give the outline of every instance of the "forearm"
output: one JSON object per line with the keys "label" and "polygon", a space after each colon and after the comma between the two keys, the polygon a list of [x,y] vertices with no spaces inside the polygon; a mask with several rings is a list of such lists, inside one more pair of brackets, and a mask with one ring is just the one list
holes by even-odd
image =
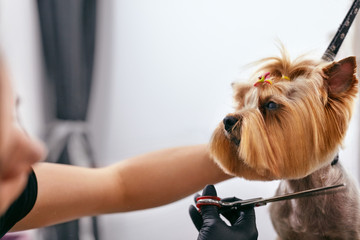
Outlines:
{"label": "forearm", "polygon": [[45,226],[67,221],[85,216],[136,210],[160,206],[180,199],[201,189],[207,184],[212,184],[230,178],[228,175],[224,174],[210,158],[208,154],[206,145],[197,145],[199,146],[182,147],[162,150],[118,162],[108,167],[95,169],[58,164],[44,163],[36,164],[34,168],[38,181],[38,197],[34,207],[28,215],[15,226],[13,230],[21,230]]}
{"label": "forearm", "polygon": [[85,216],[101,214],[104,210],[104,205],[116,202],[116,197],[112,192],[118,187],[118,183],[111,178],[111,172],[107,169],[103,168],[95,169],[60,164],[46,163],[40,163],[33,166],[34,171],[36,175],[38,183],[38,193],[36,202],[33,208],[25,218],[14,226],[13,231],[23,230],[41,227],[55,224],[79,218]]}
{"label": "forearm", "polygon": [[225,180],[229,178],[210,158],[207,149],[207,145],[199,145],[195,146],[181,147],[162,150],[140,156],[120,162],[112,167],[118,174],[118,178],[120,178],[122,183],[123,199],[123,204],[116,206],[116,211],[127,211],[154,207],[175,201],[195,192],[201,189],[207,184],[211,184]]}

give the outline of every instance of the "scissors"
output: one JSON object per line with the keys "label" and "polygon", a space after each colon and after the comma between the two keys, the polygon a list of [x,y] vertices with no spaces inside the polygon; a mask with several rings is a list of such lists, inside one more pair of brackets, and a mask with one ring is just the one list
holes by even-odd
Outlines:
{"label": "scissors", "polygon": [[265,206],[267,203],[292,199],[308,196],[314,193],[347,186],[342,182],[341,184],[334,185],[316,188],[311,189],[292,193],[276,196],[268,198],[262,198],[262,197],[236,201],[230,202],[221,201],[221,198],[214,196],[201,196],[196,199],[196,205],[199,210],[201,206],[209,205],[213,205],[218,207],[224,210],[235,210],[243,208],[247,206],[259,207],[260,206]]}

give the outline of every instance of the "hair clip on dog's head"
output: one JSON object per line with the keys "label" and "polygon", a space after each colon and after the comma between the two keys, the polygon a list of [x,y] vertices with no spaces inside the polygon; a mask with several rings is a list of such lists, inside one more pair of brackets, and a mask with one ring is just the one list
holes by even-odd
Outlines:
{"label": "hair clip on dog's head", "polygon": [[260,83],[264,83],[264,82],[269,84],[272,85],[272,81],[269,79],[268,79],[270,75],[270,72],[268,72],[258,78],[258,80],[254,85],[256,88]]}
{"label": "hair clip on dog's head", "polygon": [[[266,83],[270,85],[274,84],[273,83],[273,81],[269,79],[270,75],[271,75],[270,72],[269,72],[265,73],[266,74],[260,76],[259,78],[258,76],[258,81],[253,85],[256,87],[261,83]],[[283,75],[282,74],[281,79],[284,79],[290,81],[292,80],[288,77],[289,76]]]}
{"label": "hair clip on dog's head", "polygon": [[282,75],[281,79],[284,79],[290,81],[290,78],[288,76],[284,75]]}

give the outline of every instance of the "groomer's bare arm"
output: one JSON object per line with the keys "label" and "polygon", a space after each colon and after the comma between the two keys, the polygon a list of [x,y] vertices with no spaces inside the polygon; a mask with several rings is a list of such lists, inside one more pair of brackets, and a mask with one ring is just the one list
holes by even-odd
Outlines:
{"label": "groomer's bare arm", "polygon": [[20,222],[13,229],[14,231],[40,227],[66,221],[84,216],[127,211],[154,207],[166,204],[180,199],[201,189],[207,184],[216,183],[231,178],[224,174],[210,158],[208,154],[206,144],[197,146],[183,147],[162,150],[125,160],[111,166],[103,168],[93,169],[64,165],[45,163],[39,163],[33,167],[38,179],[38,199],[32,211]]}

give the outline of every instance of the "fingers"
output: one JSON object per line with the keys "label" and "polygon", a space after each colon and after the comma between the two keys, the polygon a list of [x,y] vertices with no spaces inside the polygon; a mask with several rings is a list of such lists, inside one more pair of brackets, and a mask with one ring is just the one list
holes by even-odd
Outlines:
{"label": "fingers", "polygon": [[[205,221],[210,219],[215,220],[220,220],[219,212],[218,211],[218,207],[213,205],[202,205],[200,208],[203,220]],[[217,193],[215,187],[212,185],[207,185],[204,189],[202,195],[203,196],[217,196]]]}
{"label": "fingers", "polygon": [[238,201],[242,200],[236,197],[229,197],[227,198],[222,198],[221,201],[226,202],[232,202]]}
{"label": "fingers", "polygon": [[207,185],[204,189],[202,193],[202,196],[217,196],[217,193],[215,188],[214,185]]}
{"label": "fingers", "polygon": [[[257,239],[258,234],[256,226],[254,207],[250,207],[245,209],[232,209],[228,208],[225,212],[225,208],[219,208],[220,204],[204,201],[198,203],[196,207],[200,207],[200,212],[194,206],[190,206],[189,210],[190,216],[195,226],[199,232],[199,239],[250,239]],[[215,187],[212,185],[207,185],[204,189],[201,196],[196,194],[195,199],[195,204],[198,197],[203,197],[200,199],[208,199],[219,200]],[[231,222],[232,226],[228,226],[220,217],[219,212]],[[221,200],[225,202],[232,202],[240,200],[234,197]]]}
{"label": "fingers", "polygon": [[[205,206],[201,207],[201,214],[197,209],[197,208],[192,205],[189,208],[189,212],[191,219],[198,231],[202,228],[203,224],[203,211],[207,212],[210,210],[206,208],[208,206]],[[207,185],[204,189],[202,193],[202,197],[203,196],[217,196],[217,194],[214,186],[212,185]],[[194,200],[195,204],[197,202],[196,199],[201,196],[201,195],[197,194],[196,194],[194,198]],[[219,214],[217,213],[216,213],[217,215]]]}
{"label": "fingers", "polygon": [[[212,217],[214,213],[213,214],[213,210],[208,208],[208,206],[203,206],[199,209],[201,209],[201,214],[197,209],[197,208],[192,205],[189,208],[189,213],[192,220],[194,224],[199,232],[203,225],[204,213],[205,212],[208,214],[206,218]],[[207,185],[202,192],[202,196],[217,196],[216,190],[214,186],[212,185]],[[196,194],[194,198],[194,202],[196,203],[197,202],[197,198],[201,196],[201,195],[197,194]],[[217,210],[216,213],[218,215]],[[209,212],[210,210],[210,214]]]}
{"label": "fingers", "polygon": [[250,222],[252,223],[256,221],[255,212],[253,207],[250,207],[242,209],[242,212],[241,212],[239,217],[235,223],[237,225],[242,224],[244,222]]}
{"label": "fingers", "polygon": [[247,239],[254,239],[254,240],[258,238],[258,231],[257,231],[255,215],[253,207],[241,213],[241,215],[234,225],[232,226],[236,228],[241,232],[244,233],[246,230],[247,235]]}
{"label": "fingers", "polygon": [[201,215],[197,209],[197,208],[192,205],[189,208],[189,213],[193,223],[199,232],[203,224],[203,219]]}
{"label": "fingers", "polygon": [[[232,224],[230,225],[234,225],[240,216],[241,210],[235,209],[220,209],[220,213]],[[220,201],[227,202],[233,202],[241,200],[241,199],[234,197],[230,197],[228,198],[224,198]]]}
{"label": "fingers", "polygon": [[241,215],[241,211],[239,210],[227,209],[225,210],[221,210],[221,215],[222,215],[232,224],[230,225],[234,225],[240,216]]}
{"label": "fingers", "polygon": [[194,199],[195,205],[197,202],[197,198],[201,196],[201,195],[197,193],[198,194],[195,194]]}
{"label": "fingers", "polygon": [[257,239],[258,233],[256,226],[256,221],[254,208],[252,207],[248,207],[250,208],[243,209],[243,210],[240,214],[240,216],[233,225],[235,227],[241,231],[243,231],[242,232],[246,230],[250,237],[251,235],[252,237],[248,239]]}

